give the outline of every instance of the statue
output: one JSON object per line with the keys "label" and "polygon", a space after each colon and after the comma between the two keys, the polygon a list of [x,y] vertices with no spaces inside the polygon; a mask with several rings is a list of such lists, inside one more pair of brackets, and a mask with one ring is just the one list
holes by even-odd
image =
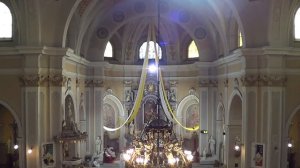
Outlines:
{"label": "statue", "polygon": [[171,89],[169,93],[169,101],[172,102],[176,102],[176,98],[175,91],[174,89]]}
{"label": "statue", "polygon": [[202,153],[204,161],[206,158],[206,156],[207,152],[205,147]]}
{"label": "statue", "polygon": [[134,125],[132,121],[129,126],[129,133],[130,135],[134,135]]}
{"label": "statue", "polygon": [[95,143],[96,149],[96,155],[99,155],[101,151],[101,147],[102,143],[101,136],[97,136]]}
{"label": "statue", "polygon": [[209,151],[211,155],[214,155],[215,153],[215,141],[212,137],[211,135],[208,141],[209,145]]}
{"label": "statue", "polygon": [[127,102],[131,102],[132,100],[132,94],[131,90],[126,90],[125,101]]}
{"label": "statue", "polygon": [[113,151],[113,147],[111,147],[107,146],[107,147],[104,151],[104,162],[107,163],[111,163],[115,160],[116,156],[115,152]]}

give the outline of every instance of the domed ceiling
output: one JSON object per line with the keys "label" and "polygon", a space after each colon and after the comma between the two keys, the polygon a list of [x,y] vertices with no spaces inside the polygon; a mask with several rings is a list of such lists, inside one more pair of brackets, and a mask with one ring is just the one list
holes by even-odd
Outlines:
{"label": "domed ceiling", "polygon": [[[72,18],[67,36],[67,47],[73,48],[78,54],[90,61],[96,62],[101,61],[107,61],[114,64],[139,64],[139,48],[147,39],[147,34],[150,23],[155,25],[155,33],[162,49],[162,63],[171,65],[192,63],[196,61],[210,62],[217,59],[236,46],[236,42],[229,39],[233,33],[237,33],[237,18],[234,16],[233,11],[228,3],[224,2],[220,2],[216,3],[209,0],[111,0],[97,1],[83,0],[78,6]],[[199,53],[199,59],[187,59],[188,46],[193,39],[196,43]],[[113,47],[113,59],[108,59],[104,58],[104,50],[109,40]]]}

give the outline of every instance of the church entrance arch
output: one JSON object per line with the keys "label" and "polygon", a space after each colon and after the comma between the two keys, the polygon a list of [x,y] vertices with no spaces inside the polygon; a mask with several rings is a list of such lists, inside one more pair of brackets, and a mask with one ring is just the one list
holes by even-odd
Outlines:
{"label": "church entrance arch", "polygon": [[22,160],[20,154],[22,153],[21,150],[23,145],[21,143],[21,138],[20,133],[21,129],[20,122],[17,118],[14,112],[4,103],[0,101],[0,168],[22,167],[23,162],[22,164],[21,162]]}
{"label": "church entrance arch", "polygon": [[290,168],[300,167],[300,152],[299,154],[300,148],[300,136],[299,132],[300,128],[300,104],[293,112],[287,123],[286,130],[288,131],[285,131],[287,135],[285,135],[286,138],[283,145],[283,148],[285,148],[287,160],[287,167]]}
{"label": "church entrance arch", "polygon": [[236,144],[240,145],[241,144],[242,130],[242,100],[240,96],[241,95],[236,94],[232,97],[231,102],[229,108],[229,113],[227,129],[226,136],[227,153],[226,151],[227,157],[227,167],[241,167],[241,153],[240,149],[236,152],[235,147]]}

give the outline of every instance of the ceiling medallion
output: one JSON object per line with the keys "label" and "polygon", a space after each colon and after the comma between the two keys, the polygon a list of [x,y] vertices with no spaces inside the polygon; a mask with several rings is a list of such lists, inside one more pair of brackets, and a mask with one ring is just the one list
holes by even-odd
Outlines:
{"label": "ceiling medallion", "polygon": [[113,14],[113,20],[116,22],[121,22],[125,19],[125,15],[123,11],[115,11]]}
{"label": "ceiling medallion", "polygon": [[201,40],[205,38],[207,34],[205,29],[201,27],[199,27],[195,30],[194,34],[197,39]]}
{"label": "ceiling medallion", "polygon": [[146,6],[144,2],[140,1],[136,2],[134,5],[134,9],[137,13],[141,13],[145,12],[146,8]]}
{"label": "ceiling medallion", "polygon": [[103,39],[107,38],[109,33],[107,29],[103,27],[102,27],[98,29],[97,32],[97,37],[101,39]]}

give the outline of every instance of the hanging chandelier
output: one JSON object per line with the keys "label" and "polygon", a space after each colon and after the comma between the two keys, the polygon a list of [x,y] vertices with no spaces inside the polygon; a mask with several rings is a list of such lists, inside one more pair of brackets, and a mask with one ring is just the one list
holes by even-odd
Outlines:
{"label": "hanging chandelier", "polygon": [[183,150],[182,145],[182,141],[177,139],[175,134],[173,130],[173,126],[171,122],[168,122],[164,120],[156,118],[148,123],[144,128],[140,136],[136,136],[132,143],[129,147],[127,151],[123,154],[123,158],[126,163],[126,167],[131,168],[170,168],[175,167],[186,168],[191,167],[191,165],[193,158],[191,151]]}

